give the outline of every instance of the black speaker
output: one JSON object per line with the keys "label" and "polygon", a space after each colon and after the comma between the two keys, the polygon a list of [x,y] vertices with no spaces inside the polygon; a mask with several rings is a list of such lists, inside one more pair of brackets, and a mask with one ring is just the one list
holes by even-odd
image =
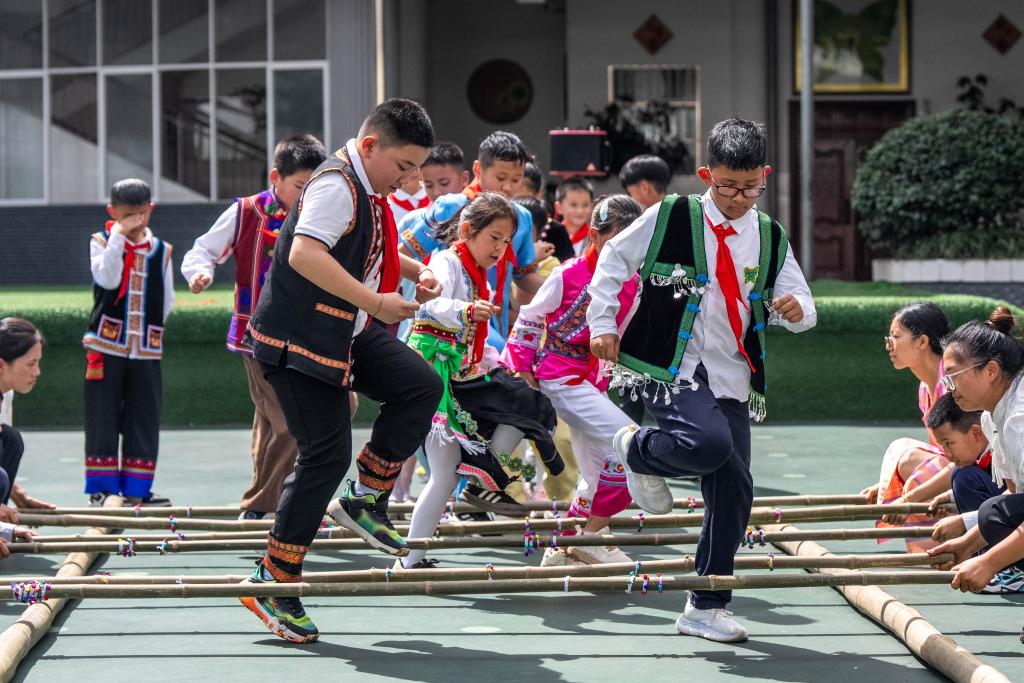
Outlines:
{"label": "black speaker", "polygon": [[549,174],[555,176],[580,176],[603,177],[607,175],[609,170],[610,153],[606,132],[598,129],[577,130],[559,129],[549,131],[551,147],[551,167]]}

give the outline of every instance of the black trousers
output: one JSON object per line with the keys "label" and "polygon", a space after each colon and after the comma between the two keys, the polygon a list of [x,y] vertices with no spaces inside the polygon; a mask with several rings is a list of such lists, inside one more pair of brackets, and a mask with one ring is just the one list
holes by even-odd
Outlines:
{"label": "black trousers", "polygon": [[[121,493],[126,496],[145,497],[151,490],[158,456],[162,387],[161,364],[159,360],[130,359],[102,353],[103,361],[103,378],[85,380],[84,395],[86,479],[85,493]],[[119,463],[119,445],[122,458]]]}
{"label": "black trousers", "polygon": [[14,484],[24,451],[24,444],[20,433],[9,425],[2,424],[0,434],[0,503],[5,505],[9,502],[10,493]]}
{"label": "black trousers", "polygon": [[[979,509],[978,522],[982,535],[990,548],[1006,538],[1024,523],[1024,493],[1002,495],[990,498],[983,503]],[[1024,565],[1024,561],[1019,560],[1016,564],[1020,566]]]}
{"label": "black trousers", "polygon": [[[666,477],[699,477],[705,508],[704,520],[695,555],[697,575],[733,575],[735,556],[748,523],[753,497],[753,485],[750,471],[751,441],[748,407],[746,402],[716,398],[708,387],[706,370],[699,364],[694,378],[699,388],[695,391],[685,389],[672,395],[670,404],[645,398],[647,408],[658,424],[656,428],[641,428],[632,441],[627,455],[629,467],[638,473]],[[731,600],[731,591],[693,591],[693,603],[699,609],[721,608]]]}
{"label": "black trousers", "polygon": [[[285,479],[271,536],[271,560],[275,546],[288,546],[290,560],[282,564],[301,564],[301,555],[316,536],[325,510],[351,463],[352,444],[348,389],[326,383],[287,367],[284,359],[279,367],[263,365],[265,376],[277,395],[290,431],[297,441],[299,453],[292,473]],[[440,378],[419,356],[380,326],[373,324],[355,338],[352,348],[352,389],[380,403],[380,412],[374,423],[370,440],[360,455],[360,480],[373,488],[378,484],[393,482],[405,460],[419,448],[430,429],[432,417],[441,399],[442,389]]]}

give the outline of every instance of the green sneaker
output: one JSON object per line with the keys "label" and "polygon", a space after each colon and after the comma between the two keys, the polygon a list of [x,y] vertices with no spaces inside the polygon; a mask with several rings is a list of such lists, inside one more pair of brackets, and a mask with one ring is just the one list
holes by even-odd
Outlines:
{"label": "green sneaker", "polygon": [[[279,637],[293,643],[309,643],[319,640],[319,631],[305,612],[300,599],[296,597],[240,597],[240,602],[262,620],[269,629]],[[262,561],[258,561],[257,566],[251,577],[242,582],[242,584],[257,584],[278,583],[274,578],[264,578]]]}
{"label": "green sneaker", "polygon": [[391,555],[401,557],[410,553],[404,540],[394,528],[387,514],[387,495],[380,491],[376,496],[372,495],[357,496],[354,491],[354,482],[350,480],[342,497],[334,500],[329,504],[327,512],[338,524],[354,532],[373,547]]}

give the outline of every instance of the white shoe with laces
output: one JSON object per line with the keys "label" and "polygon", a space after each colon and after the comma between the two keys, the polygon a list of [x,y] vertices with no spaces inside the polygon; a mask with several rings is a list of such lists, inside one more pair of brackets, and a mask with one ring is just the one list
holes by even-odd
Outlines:
{"label": "white shoe with laces", "polygon": [[620,429],[613,438],[613,452],[623,468],[627,481],[627,486],[630,494],[639,507],[651,514],[667,514],[672,511],[674,501],[668,485],[663,477],[635,473],[630,468],[627,461],[628,448],[639,426],[629,425]]}
{"label": "white shoe with laces", "polygon": [[677,630],[680,634],[695,636],[718,642],[741,642],[748,639],[748,633],[746,629],[732,618],[732,613],[723,608],[716,608],[703,610],[694,607],[691,600],[687,600],[683,613],[678,618],[676,624]]}
{"label": "white shoe with laces", "polygon": [[[569,546],[566,551],[569,557],[582,563],[587,564],[632,563],[632,559],[616,546],[609,545],[607,546]],[[595,532],[582,532],[585,536],[611,534],[609,527],[605,527]]]}
{"label": "white shoe with laces", "polygon": [[570,566],[582,564],[583,563],[569,556],[563,548],[554,548],[548,547],[545,550],[540,566],[544,567],[563,566]]}

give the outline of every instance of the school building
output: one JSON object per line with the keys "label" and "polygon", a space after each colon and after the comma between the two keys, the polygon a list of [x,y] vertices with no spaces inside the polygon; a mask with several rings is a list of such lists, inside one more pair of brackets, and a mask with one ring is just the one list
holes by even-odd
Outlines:
{"label": "school building", "polygon": [[[702,141],[716,121],[735,115],[766,122],[774,167],[762,205],[786,224],[793,243],[799,245],[799,138],[796,0],[357,0],[18,0],[0,5],[0,284],[89,281],[86,236],[102,225],[106,192],[114,179],[135,175],[151,182],[157,204],[152,227],[176,246],[176,261],[232,198],[257,192],[265,182],[274,140],[294,132],[314,132],[335,149],[355,132],[364,114],[383,96],[407,96],[424,102],[434,119],[438,137],[460,143],[471,161],[480,138],[497,128],[518,132],[546,169],[550,163],[548,130],[588,126],[587,110],[598,111],[615,101],[642,107],[654,99],[668,102],[671,133],[686,145],[689,168],[702,164]],[[826,36],[816,56],[814,230],[816,277],[869,278],[871,257],[860,242],[848,201],[856,162],[879,136],[910,116],[958,107],[958,77],[985,74],[991,101],[1004,97],[1024,105],[1023,4],[1010,0],[818,0],[816,35]],[[673,184],[677,191],[698,190],[693,178],[683,174]]]}

